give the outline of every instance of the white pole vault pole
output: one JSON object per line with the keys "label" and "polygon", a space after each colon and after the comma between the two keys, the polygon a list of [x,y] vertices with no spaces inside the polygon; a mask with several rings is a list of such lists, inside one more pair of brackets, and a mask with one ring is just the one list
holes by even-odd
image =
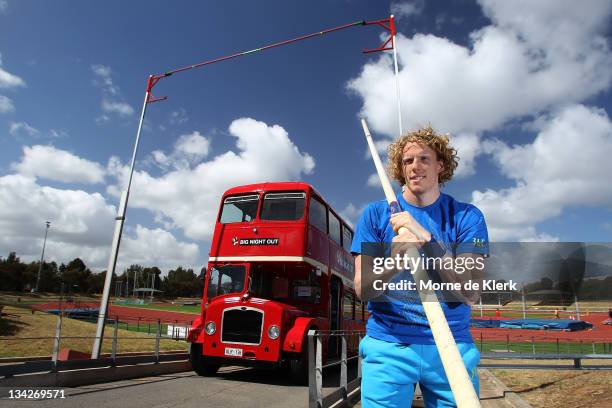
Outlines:
{"label": "white pole vault pole", "polygon": [[398,119],[399,133],[400,137],[403,133],[402,117],[401,108],[401,103],[400,86],[399,75],[397,54],[396,47],[396,35],[394,21],[394,15],[390,15],[390,22],[392,38],[392,43],[394,63],[395,76],[396,88],[396,94],[398,114]]}
{"label": "white pole vault pole", "polygon": [[[126,211],[138,147],[146,110],[150,95],[150,87],[148,86],[146,91],[133,151],[129,176],[127,187],[122,193],[115,221],[115,228],[110,255],[107,267],[103,294],[100,306],[96,331],[91,357],[93,359],[98,359],[100,354],[103,338],[106,318],[109,300],[111,281],[116,267],[122,232],[125,219]],[[152,81],[150,76],[149,81]]]}
{"label": "white pole vault pole", "polygon": [[[419,290],[420,282],[429,280],[428,274],[419,263],[413,276],[416,284],[419,295],[446,373],[456,403],[459,408],[467,408],[480,407],[480,403],[466,368],[435,292],[431,290]],[[389,206],[393,215],[401,211],[391,184],[380,159],[365,120],[361,118],[361,122],[374,163]],[[407,255],[413,259],[418,259],[421,255],[414,247]],[[410,231],[422,240],[417,231]],[[400,228],[399,233],[403,233],[407,228]]]}

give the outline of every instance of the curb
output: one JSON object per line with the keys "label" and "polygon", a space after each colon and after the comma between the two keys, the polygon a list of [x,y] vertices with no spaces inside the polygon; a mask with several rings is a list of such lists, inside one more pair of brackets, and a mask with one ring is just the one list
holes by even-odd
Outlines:
{"label": "curb", "polygon": [[[35,361],[48,361],[52,360],[52,356],[40,356],[18,357],[4,357],[0,358],[0,365],[2,364],[17,363]],[[143,356],[147,356],[152,354],[151,350],[146,352],[134,352],[116,353],[116,357]],[[184,353],[187,351],[178,349],[176,350],[172,350],[160,351],[159,354],[162,355],[180,353]],[[111,353],[102,353],[99,358],[111,358]]]}
{"label": "curb", "polygon": [[479,368],[479,372],[487,376],[499,389],[503,391],[504,400],[516,408],[534,408],[523,399],[516,393],[512,391],[500,380],[491,373],[491,371],[485,368]]}
{"label": "curb", "polygon": [[124,380],[157,375],[184,372],[192,370],[190,362],[186,360],[180,361],[143,364],[124,366],[64,371],[55,373],[51,373],[24,375],[7,378],[0,380],[0,387],[72,387]]}

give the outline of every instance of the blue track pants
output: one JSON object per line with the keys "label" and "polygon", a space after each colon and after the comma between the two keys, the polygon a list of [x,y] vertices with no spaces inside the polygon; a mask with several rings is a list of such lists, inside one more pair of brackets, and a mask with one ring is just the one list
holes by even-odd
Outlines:
{"label": "blue track pants", "polygon": [[[363,408],[386,408],[411,407],[415,386],[419,383],[425,402],[426,407],[452,407],[456,406],[436,345],[408,344],[403,344],[384,341],[367,336],[360,343],[359,350],[362,361],[362,370],[361,399]],[[473,343],[457,343],[458,347],[478,396],[479,394],[479,383],[477,369],[481,354]]]}

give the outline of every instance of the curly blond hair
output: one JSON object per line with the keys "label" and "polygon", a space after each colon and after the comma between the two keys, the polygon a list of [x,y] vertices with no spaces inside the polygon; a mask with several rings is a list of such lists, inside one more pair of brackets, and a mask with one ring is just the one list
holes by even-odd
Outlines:
{"label": "curly blond hair", "polygon": [[449,137],[438,134],[429,125],[418,130],[411,132],[400,137],[388,147],[388,171],[391,177],[399,182],[402,186],[406,184],[402,165],[403,157],[403,150],[407,143],[416,143],[428,146],[436,152],[436,159],[442,161],[443,169],[438,178],[439,185],[442,185],[451,180],[458,163],[457,151],[453,147],[449,145]]}

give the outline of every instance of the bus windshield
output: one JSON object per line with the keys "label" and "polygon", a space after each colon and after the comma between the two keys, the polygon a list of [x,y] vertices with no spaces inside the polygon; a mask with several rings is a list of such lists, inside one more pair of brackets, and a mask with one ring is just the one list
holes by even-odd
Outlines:
{"label": "bus windshield", "polygon": [[212,267],[209,276],[207,295],[208,299],[221,295],[233,293],[241,293],[244,287],[245,273],[245,266],[241,265],[225,265],[227,266]]}
{"label": "bus windshield", "polygon": [[298,220],[303,217],[305,205],[305,192],[283,192],[281,193],[267,193],[264,197],[261,215],[261,220]]}
{"label": "bus windshield", "polygon": [[249,222],[255,218],[257,211],[259,196],[256,194],[251,194],[247,195],[233,196],[224,199],[220,220],[221,224],[241,222]]}

